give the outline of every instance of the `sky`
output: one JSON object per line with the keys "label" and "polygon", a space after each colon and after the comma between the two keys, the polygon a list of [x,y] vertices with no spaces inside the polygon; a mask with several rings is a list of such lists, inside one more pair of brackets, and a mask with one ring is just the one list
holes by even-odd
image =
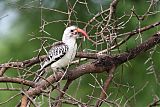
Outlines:
{"label": "sky", "polygon": [[7,7],[5,3],[1,1],[0,4],[0,36],[7,36],[10,32],[12,29],[11,27],[16,20],[18,19],[19,15],[18,11],[14,10],[16,9],[6,8]]}

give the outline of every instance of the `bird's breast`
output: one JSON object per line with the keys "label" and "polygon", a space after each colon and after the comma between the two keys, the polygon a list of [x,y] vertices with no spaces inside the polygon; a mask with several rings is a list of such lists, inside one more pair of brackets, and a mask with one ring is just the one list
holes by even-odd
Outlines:
{"label": "bird's breast", "polygon": [[67,52],[62,58],[55,62],[56,63],[51,64],[51,68],[54,70],[56,70],[58,68],[66,67],[67,66],[72,62],[75,57],[77,48],[77,44],[75,43],[74,45],[70,45],[68,46],[69,48]]}

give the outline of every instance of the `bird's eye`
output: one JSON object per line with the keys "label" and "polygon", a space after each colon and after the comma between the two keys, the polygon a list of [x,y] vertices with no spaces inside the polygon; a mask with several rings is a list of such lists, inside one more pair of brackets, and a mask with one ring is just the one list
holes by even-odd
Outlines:
{"label": "bird's eye", "polygon": [[74,32],[74,30],[71,30],[71,32]]}

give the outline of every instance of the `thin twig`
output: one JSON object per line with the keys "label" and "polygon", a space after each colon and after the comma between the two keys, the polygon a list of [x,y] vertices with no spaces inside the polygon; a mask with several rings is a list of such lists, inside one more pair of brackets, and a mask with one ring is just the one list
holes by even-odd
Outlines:
{"label": "thin twig", "polygon": [[113,46],[107,49],[105,49],[99,52],[100,53],[104,53],[108,51],[109,50],[115,49],[116,48],[120,46],[126,42],[133,36],[139,33],[141,33],[155,27],[160,25],[160,22],[156,22],[156,23],[140,28],[139,28],[130,32],[124,33],[118,36],[120,36],[129,35],[126,37],[116,45]]}
{"label": "thin twig", "polygon": [[4,105],[3,104],[7,103],[12,100],[16,97],[22,94],[20,93],[16,94],[15,95],[11,97],[7,100],[3,102],[0,102],[0,105]]}
{"label": "thin twig", "polygon": [[57,99],[57,103],[56,101],[53,105],[52,103],[53,107],[60,107],[62,102],[58,99],[62,99],[65,93],[72,82],[72,80],[67,80],[67,81],[64,87],[63,86],[63,90],[59,93],[61,94],[55,99]]}
{"label": "thin twig", "polygon": [[113,79],[113,74],[115,70],[116,67],[114,65],[112,69],[110,69],[108,78],[106,80],[104,84],[103,89],[101,92],[100,97],[101,100],[97,100],[95,107],[100,107],[103,102],[102,99],[103,101],[106,97],[106,92],[109,87],[110,84],[112,79]]}
{"label": "thin twig", "polygon": [[[158,33],[154,35],[145,42],[141,44],[133,49],[132,49],[125,53],[120,54],[117,56],[112,57],[108,57],[108,56],[100,58],[97,60],[90,63],[88,63],[81,65],[78,67],[72,70],[69,70],[63,78],[64,79],[69,79],[73,80],[85,74],[92,73],[99,73],[110,70],[113,66],[113,65],[117,66],[125,62],[134,58],[143,52],[147,51],[148,50],[157,44],[160,43],[160,33]],[[64,74],[65,73],[59,72],[58,72],[56,76],[52,75],[45,79],[50,82],[47,82],[44,80],[41,81],[41,84],[37,85],[36,87],[31,89],[26,92],[28,96],[34,96],[38,95],[44,91],[41,91],[45,89],[52,84],[49,83],[53,83],[56,82],[60,80]]]}

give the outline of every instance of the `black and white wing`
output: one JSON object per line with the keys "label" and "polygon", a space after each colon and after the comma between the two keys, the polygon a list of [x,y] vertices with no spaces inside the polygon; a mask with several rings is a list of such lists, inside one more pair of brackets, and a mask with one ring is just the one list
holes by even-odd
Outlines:
{"label": "black and white wing", "polygon": [[67,52],[68,51],[68,47],[65,43],[61,42],[57,42],[53,44],[51,49],[50,49],[46,58],[44,61],[44,62],[41,67],[41,69],[43,69],[49,66],[53,63],[57,61],[63,57]]}
{"label": "black and white wing", "polygon": [[57,42],[53,44],[52,47],[49,51],[46,58],[45,59],[41,67],[42,68],[38,70],[37,73],[38,77],[36,76],[33,81],[36,82],[38,82],[42,75],[45,73],[44,68],[48,67],[49,66],[53,63],[57,61],[63,57],[68,51],[68,47],[65,43],[61,42]]}

